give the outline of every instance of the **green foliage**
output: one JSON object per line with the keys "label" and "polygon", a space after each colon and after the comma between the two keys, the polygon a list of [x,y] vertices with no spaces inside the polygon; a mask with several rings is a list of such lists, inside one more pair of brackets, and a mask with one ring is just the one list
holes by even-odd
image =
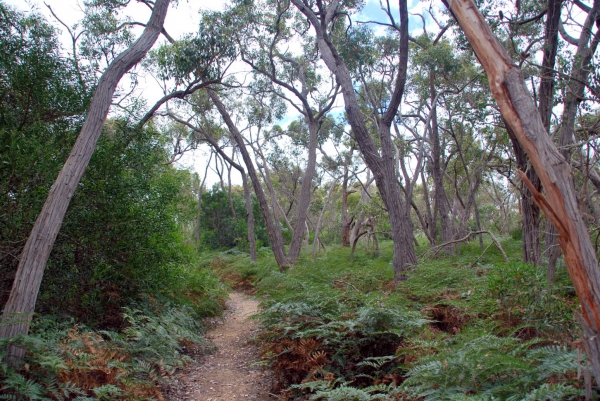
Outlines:
{"label": "green foliage", "polygon": [[229,65],[236,58],[237,52],[232,31],[238,17],[235,13],[219,12],[208,12],[202,17],[197,34],[189,34],[173,43],[166,44],[151,52],[147,65],[155,67],[160,77],[165,80],[173,79],[177,85],[187,85],[191,86],[200,82],[219,81]]}
{"label": "green foliage", "polygon": [[[161,397],[158,384],[191,359],[185,354],[202,346],[200,318],[221,313],[225,289],[214,274],[198,266],[195,249],[188,239],[197,210],[191,174],[169,166],[163,133],[151,124],[142,129],[123,118],[107,121],[89,166],[71,202],[48,263],[37,302],[35,316],[31,335],[0,341],[0,360],[4,357],[9,341],[27,350],[24,367],[17,371],[0,362],[0,399],[80,400],[151,399]],[[61,54],[56,33],[40,16],[19,14],[0,3],[0,176],[0,304],[7,299],[22,248],[52,184],[64,162],[81,127],[95,78],[89,71]],[[108,31],[117,20],[104,18],[122,5],[118,2],[96,2],[96,21],[86,21],[107,33],[92,45],[104,49],[127,44],[129,39]]]}
{"label": "green foliage", "polygon": [[72,63],[61,54],[57,35],[54,29],[35,13],[26,15],[15,11],[0,2],[0,89],[0,305],[6,301],[20,252],[46,197],[48,190],[67,156],[81,123],[89,98],[83,87],[91,81],[87,76],[79,74]]}
{"label": "green foliage", "polygon": [[[152,125],[140,130],[120,118],[107,122],[89,166],[71,202],[48,263],[37,304],[37,312],[70,315],[91,326],[119,328],[123,324],[120,308],[147,294],[166,294],[173,288],[182,288],[177,282],[182,270],[193,270],[194,249],[185,239],[196,212],[191,175],[167,165],[163,134]],[[22,249],[36,218],[80,128],[91,92],[86,89],[93,85],[93,77],[61,54],[55,31],[38,15],[17,13],[0,4],[0,131],[0,305],[6,301]],[[102,3],[96,11],[114,12],[109,3]]]}
{"label": "green foliage", "polygon": [[[577,352],[556,346],[538,348],[534,347],[539,340],[522,342],[512,337],[499,337],[474,330],[465,332],[462,336],[439,342],[434,354],[421,358],[407,373],[407,380],[401,385],[409,394],[429,400],[482,399],[519,399],[523,395],[548,389],[548,381],[553,378],[578,371],[579,363]],[[581,390],[568,386],[563,381],[562,386],[556,386],[551,390],[561,393],[560,399],[569,395],[581,395]],[[537,400],[544,400],[547,398],[530,398]],[[478,395],[475,397],[466,397],[469,395]]]}
{"label": "green foliage", "polygon": [[120,333],[111,331],[94,331],[84,326],[70,327],[58,323],[53,319],[36,320],[31,334],[10,340],[0,340],[0,359],[6,354],[6,344],[15,344],[27,350],[23,368],[17,371],[4,363],[0,364],[0,399],[55,400],[68,400],[74,398],[78,400],[114,400],[155,399],[161,397],[159,384],[169,380],[176,369],[181,368],[192,360],[189,354],[205,349],[202,334],[204,330],[199,320],[200,316],[188,307],[157,303],[148,301],[139,304],[137,309],[125,308],[123,315],[128,327]]}
{"label": "green foliage", "polygon": [[379,400],[384,401],[389,399],[390,386],[380,385],[369,386],[362,389],[350,386],[350,383],[346,383],[336,388],[331,388],[331,383],[327,382],[321,383],[321,386],[310,388],[307,384],[317,383],[315,382],[309,382],[309,383],[292,387],[300,389],[310,389],[313,391],[318,390],[310,398],[310,400],[344,401],[374,401]]}
{"label": "green foliage", "polygon": [[[394,287],[390,268],[391,244],[384,240],[381,244],[381,257],[373,258],[359,248],[353,263],[348,262],[347,248],[329,247],[328,252],[313,263],[303,259],[292,269],[280,272],[270,257],[263,256],[254,266],[230,256],[228,269],[253,280],[264,300],[265,309],[259,316],[264,328],[264,357],[273,364],[280,389],[286,389],[287,396],[316,400],[394,400],[414,399],[437,400],[522,400],[571,399],[581,396],[583,384],[575,373],[587,362],[571,344],[576,328],[572,325],[573,295],[562,270],[555,284],[549,286],[541,270],[515,262],[505,263],[499,251],[491,249],[482,258],[476,241],[463,245],[461,257],[426,259],[409,275],[409,279]],[[521,243],[507,239],[502,246],[512,259],[519,256]],[[506,319],[506,311],[516,309],[519,313],[519,321]],[[477,258],[482,264],[472,265]]]}
{"label": "green foliage", "polygon": [[[216,186],[210,191],[202,194],[202,208],[200,216],[200,220],[201,246],[205,249],[211,250],[228,249],[236,247],[246,250],[248,249],[248,240],[247,217],[245,201],[243,197],[237,190],[232,191],[231,198],[236,216],[233,216],[228,198],[228,194]],[[264,222],[257,203],[254,196],[252,204],[255,223],[255,234],[258,244],[268,244],[268,239]]]}
{"label": "green foliage", "polygon": [[131,18],[127,17],[123,18],[119,14],[123,15],[122,9],[127,6],[128,2],[119,0],[84,0],[84,17],[81,23],[83,29],[81,35],[79,42],[79,50],[80,56],[86,59],[89,64],[96,72],[100,72],[104,68],[103,63],[108,64],[120,53],[134,42],[135,38],[131,30]]}
{"label": "green foliage", "polygon": [[537,331],[551,337],[562,337],[566,335],[566,339],[573,341],[576,337],[569,334],[576,331],[576,324],[573,318],[573,312],[575,290],[565,270],[560,269],[555,283],[548,283],[545,268],[517,262],[512,262],[507,264],[498,265],[491,269],[487,278],[487,291],[481,294],[496,300],[497,312],[500,318],[506,319],[511,325],[524,325],[531,326]]}
{"label": "green foliage", "polygon": [[184,236],[187,222],[194,218],[195,202],[191,193],[192,178],[188,171],[179,171],[162,163],[166,160],[160,133],[150,127],[143,130],[135,130],[122,121],[112,121],[107,124],[91,162],[72,200],[46,269],[38,303],[38,311],[43,313],[68,314],[91,326],[118,328],[123,323],[120,317],[120,308],[145,294],[164,294],[177,278],[179,266],[188,264],[195,258],[192,243],[187,243]]}

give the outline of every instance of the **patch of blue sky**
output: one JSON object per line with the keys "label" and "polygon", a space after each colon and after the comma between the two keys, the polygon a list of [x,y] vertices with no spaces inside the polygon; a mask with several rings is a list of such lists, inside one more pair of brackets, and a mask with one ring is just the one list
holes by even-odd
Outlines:
{"label": "patch of blue sky", "polygon": [[[428,6],[428,3],[417,0],[408,0],[409,20],[409,30],[412,32],[417,31],[422,32],[423,28],[423,21],[425,22],[427,28],[436,24],[426,10]],[[377,0],[367,0],[365,5],[361,11],[357,16],[356,20],[363,21],[372,21],[389,24],[390,20],[388,16],[381,6],[387,7],[387,3],[384,1],[381,2]],[[390,10],[394,19],[397,24],[399,19],[398,10],[398,6],[396,2],[390,0]],[[383,29],[376,29],[376,34],[383,34]],[[423,19],[418,14],[422,15]]]}
{"label": "patch of blue sky", "polygon": [[300,113],[290,113],[288,114],[287,114],[281,119],[274,124],[275,125],[279,125],[282,129],[287,129],[287,128],[291,122],[296,120],[300,117]]}

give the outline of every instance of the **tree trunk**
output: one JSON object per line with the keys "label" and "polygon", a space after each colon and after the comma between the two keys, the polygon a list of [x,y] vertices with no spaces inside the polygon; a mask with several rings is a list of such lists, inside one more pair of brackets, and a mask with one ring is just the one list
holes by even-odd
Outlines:
{"label": "tree trunk", "polygon": [[344,175],[342,187],[342,246],[345,247],[349,246],[350,222],[347,209],[348,205],[348,197],[350,193],[347,191],[348,173],[348,168],[349,167],[345,166],[344,171]]}
{"label": "tree trunk", "polygon": [[[232,216],[234,220],[237,219],[237,218],[233,201],[232,193],[231,172],[232,166],[230,163],[227,167],[227,171],[228,185],[227,190],[228,188],[227,196],[228,194],[228,200]],[[233,155],[230,157],[233,158]]]}
{"label": "tree trunk", "polygon": [[[90,108],[81,131],[66,162],[50,190],[48,197],[34,226],[22,253],[10,296],[5,306],[0,327],[0,338],[10,338],[28,332],[44,270],[52,248],[71,199],[88,165],[100,135],[112,101],[113,95],[122,76],[143,59],[160,34],[169,4],[169,0],[156,0],[151,17],[141,35],[135,43],[113,60],[101,77],[91,102]],[[17,365],[24,354],[23,350],[12,346],[7,357],[10,364]]]}
{"label": "tree trunk", "polygon": [[425,204],[426,214],[426,226],[423,230],[427,230],[427,235],[432,245],[436,245],[437,243],[435,224],[432,224],[433,220],[431,201],[429,194],[428,186],[423,169],[420,173],[422,182],[423,194],[423,199]]}
{"label": "tree trunk", "polygon": [[353,262],[354,255],[355,251],[358,241],[361,237],[367,233],[367,231],[360,232],[360,228],[368,222],[368,218],[363,221],[362,220],[362,211],[359,217],[360,218],[356,222],[355,228],[353,230],[353,234],[351,240],[351,244],[350,261]]}
{"label": "tree trunk", "polygon": [[413,228],[410,213],[410,200],[403,201],[398,183],[394,164],[393,149],[390,134],[390,126],[381,124],[378,130],[379,132],[382,145],[382,158],[384,162],[381,166],[381,171],[379,177],[374,173],[379,191],[386,206],[390,221],[391,231],[394,248],[394,272],[395,280],[398,281],[407,279],[405,272],[416,266],[417,260],[413,240]]}
{"label": "tree trunk", "polygon": [[585,332],[584,344],[596,377],[600,377],[600,269],[585,225],[579,212],[575,191],[568,163],[552,142],[546,131],[535,104],[524,82],[520,69],[515,65],[489,27],[472,0],[444,0],[457,20],[488,75],[491,91],[504,118],[511,127],[519,141],[527,153],[546,191],[547,197],[539,193],[523,173],[519,174],[532,192],[537,203],[558,230],[560,243],[568,269],[582,307],[582,315],[580,320]]}
{"label": "tree trunk", "polygon": [[196,249],[199,250],[200,244],[201,231],[200,229],[201,223],[202,201],[202,197],[204,186],[207,176],[208,169],[211,161],[212,161],[213,152],[211,152],[205,169],[204,176],[199,186],[198,193],[198,201],[197,206],[198,216],[196,220],[196,230],[195,234],[196,242]]}
{"label": "tree trunk", "polygon": [[[360,230],[362,226],[364,213],[362,210],[361,213],[360,211],[357,217],[356,215],[354,221],[354,225],[352,228],[350,232],[349,238],[352,249],[355,247],[355,243],[359,236]],[[353,251],[351,254],[351,261],[352,259],[352,255]]]}
{"label": "tree trunk", "polygon": [[[540,209],[535,203],[531,192],[523,182],[520,186],[521,206],[521,212],[522,220],[521,224],[522,230],[522,243],[523,259],[524,263],[531,263],[535,266],[539,265],[541,261],[540,232]],[[526,172],[528,178],[532,183],[538,192],[541,190],[541,183],[535,171],[529,164],[527,156],[523,148],[509,125],[505,123],[506,129],[512,145],[518,169]]]}
{"label": "tree trunk", "polygon": [[[563,0],[548,0],[548,9],[547,20],[545,28],[545,39],[544,52],[541,73],[541,79],[539,91],[539,110],[542,121],[548,133],[550,129],[554,92],[554,69],[558,43],[558,34],[562,4]],[[557,232],[555,227],[548,221],[547,226],[547,233],[545,239],[546,250],[548,255],[547,276],[548,280],[552,282],[555,278],[556,262],[561,253],[557,243]],[[534,184],[539,183],[539,179],[535,177],[538,181],[532,180]]]}
{"label": "tree trunk", "polygon": [[399,1],[401,19],[399,48],[400,62],[393,93],[390,99],[388,108],[378,124],[378,132],[381,143],[381,156],[367,128],[364,115],[357,100],[353,81],[349,71],[327,32],[328,27],[333,21],[338,11],[339,1],[332,1],[326,11],[316,14],[311,8],[313,3],[302,0],[291,0],[294,5],[305,15],[315,30],[317,45],[321,53],[321,57],[331,72],[335,75],[342,90],[347,117],[368,167],[373,173],[382,199],[389,214],[394,250],[393,264],[396,281],[406,279],[404,272],[416,265],[417,261],[413,243],[413,230],[410,215],[410,211],[402,197],[398,186],[394,160],[394,148],[391,138],[390,128],[403,95],[406,78],[408,51],[408,14],[406,0]]}
{"label": "tree trunk", "polygon": [[[600,1],[594,0],[593,6],[589,12],[582,28],[580,37],[577,44],[577,50],[574,59],[574,64],[572,70],[572,74],[566,87],[567,91],[564,102],[564,108],[561,125],[559,144],[562,147],[561,152],[565,159],[570,163],[571,155],[571,151],[567,146],[573,143],[575,134],[575,127],[577,111],[581,102],[584,98],[585,92],[585,86],[588,81],[591,70],[590,64],[599,42],[600,38],[600,30],[592,37],[592,30],[595,24],[597,24],[600,18]],[[545,247],[548,254],[548,276],[553,277],[558,257],[560,257],[560,249],[556,244],[558,236],[557,228],[551,225],[549,227]]]}
{"label": "tree trunk", "polygon": [[[254,220],[252,208],[250,190],[247,183],[247,176],[245,171],[242,166],[234,161],[234,154],[230,157],[223,151],[216,140],[206,131],[203,129],[196,127],[189,122],[181,119],[172,113],[168,113],[169,117],[183,125],[184,125],[196,132],[202,134],[211,146],[214,151],[220,155],[224,160],[228,162],[230,166],[238,170],[241,175],[243,184],[246,206],[248,232],[247,236],[249,243],[251,259],[252,261],[256,261],[256,242],[254,230]],[[205,175],[201,187],[204,187],[204,180],[206,179],[208,167],[211,160],[210,158],[205,171]],[[229,188],[231,191],[231,176],[229,172]],[[211,158],[213,153],[211,152]]]}
{"label": "tree trunk", "polygon": [[318,131],[317,122],[311,119],[307,119],[309,130],[308,160],[304,176],[303,175],[300,194],[298,199],[297,210],[296,223],[293,234],[288,253],[288,257],[289,263],[293,263],[298,257],[300,253],[304,234],[309,235],[305,226],[310,204],[312,181],[316,167],[316,159],[317,137]]}
{"label": "tree trunk", "polygon": [[247,149],[243,138],[215,91],[209,88],[207,91],[211,99],[219,111],[240,150],[254,189],[265,222],[269,239],[277,264],[282,271],[289,267],[289,263],[285,254],[283,239],[281,232],[276,225],[277,224],[269,211],[268,201],[260,184],[260,180],[257,174],[251,157]]}
{"label": "tree trunk", "polygon": [[219,168],[219,162],[220,160],[218,152],[216,155],[215,153],[215,170],[214,170],[217,174],[219,178],[220,186],[221,190],[224,191],[225,191],[223,176],[223,174]]}
{"label": "tree trunk", "polygon": [[350,166],[352,162],[352,156],[354,151],[354,147],[352,146],[349,151],[349,155],[346,160],[346,164],[344,166],[344,172],[342,184],[342,223],[343,227],[342,238],[342,246],[347,247],[350,245],[350,230],[351,220],[348,215],[348,196],[355,191],[348,191],[349,172]]}
{"label": "tree trunk", "polygon": [[255,229],[251,198],[251,195],[247,180],[246,174],[242,172],[242,179],[245,198],[246,205],[247,219],[247,227],[249,244],[251,261],[255,262],[257,259],[257,248],[255,235],[254,231]]}
{"label": "tree trunk", "polygon": [[[432,160],[432,173],[434,184],[434,210],[433,225],[432,229],[436,229],[437,225],[437,219],[439,217],[441,233],[441,242],[445,243],[453,239],[454,233],[451,220],[449,217],[448,202],[443,180],[444,173],[441,161],[442,155],[442,150],[440,144],[439,130],[437,120],[437,95],[435,89],[435,74],[432,70],[430,73],[430,96],[432,104],[431,115],[430,142],[432,151],[430,156]],[[443,249],[444,253],[453,253],[453,245]]]}
{"label": "tree trunk", "polygon": [[320,231],[322,225],[323,217],[330,201],[333,192],[338,179],[337,178],[333,180],[326,197],[323,207],[319,216],[315,230],[312,251],[312,259],[314,262],[315,258],[316,252],[318,248]]}

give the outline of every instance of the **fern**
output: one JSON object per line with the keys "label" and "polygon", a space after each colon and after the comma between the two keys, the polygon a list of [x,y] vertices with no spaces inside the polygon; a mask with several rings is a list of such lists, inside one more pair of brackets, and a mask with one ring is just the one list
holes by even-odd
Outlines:
{"label": "fern", "polygon": [[384,365],[394,360],[396,356],[385,356],[381,357],[370,357],[365,359],[357,364],[357,367],[368,366],[373,368],[374,369],[378,370]]}
{"label": "fern", "polygon": [[[552,376],[563,376],[577,369],[578,364],[576,354],[563,347],[551,347],[531,349],[535,341],[521,343],[515,338],[502,338],[487,333],[477,337],[471,336],[464,339],[458,344],[453,344],[441,349],[439,353],[423,357],[418,364],[407,372],[408,379],[402,384],[402,388],[417,397],[422,397],[426,400],[452,400],[471,394],[488,399],[514,397],[518,398],[544,388],[545,382]],[[580,390],[565,384],[548,391],[562,391],[566,394],[580,394]]]}
{"label": "fern", "polygon": [[[195,313],[188,306],[178,307],[163,304],[160,313],[150,304],[139,304],[137,308],[126,308],[123,313],[129,326],[121,333],[106,331],[96,332],[82,325],[68,328],[55,323],[38,322],[30,335],[18,337],[10,341],[27,350],[24,369],[15,371],[5,363],[0,363],[0,399],[39,400],[119,400],[160,398],[159,383],[170,380],[175,370],[182,367],[192,359],[183,352],[190,348],[201,347],[203,343],[201,335],[203,328],[194,317]],[[8,340],[0,340],[0,358],[3,358]]]}
{"label": "fern", "polygon": [[32,379],[27,379],[21,374],[14,372],[4,379],[2,390],[10,393],[17,394],[21,397],[31,400],[51,400],[48,398],[44,397],[45,391],[41,385]]}
{"label": "fern", "polygon": [[345,384],[340,387],[318,391],[309,399],[312,400],[343,401],[366,401],[389,400],[390,387],[381,385],[371,386],[361,389],[349,386]]}
{"label": "fern", "polygon": [[100,400],[111,400],[116,398],[122,395],[122,390],[115,386],[110,384],[104,385],[93,389],[94,395]]}
{"label": "fern", "polygon": [[516,395],[508,398],[507,401],[535,401],[558,400],[566,400],[578,397],[582,395],[582,391],[562,383],[552,385],[545,383],[540,386],[532,390],[526,396]]}

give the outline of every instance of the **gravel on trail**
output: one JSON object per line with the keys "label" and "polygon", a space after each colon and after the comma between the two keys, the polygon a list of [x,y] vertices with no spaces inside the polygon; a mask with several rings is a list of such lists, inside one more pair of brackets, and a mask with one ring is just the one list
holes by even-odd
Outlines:
{"label": "gravel on trail", "polygon": [[249,318],[259,311],[259,305],[257,301],[239,292],[233,292],[230,296],[222,321],[217,323],[215,327],[207,333],[207,340],[212,342],[216,349],[215,353],[203,356],[196,362],[187,367],[176,379],[174,384],[167,389],[166,399],[170,401],[229,401],[244,400],[267,401],[278,399],[269,393],[273,383],[272,372],[263,366],[256,365],[260,360],[258,347],[251,339],[258,334],[258,323]]}

